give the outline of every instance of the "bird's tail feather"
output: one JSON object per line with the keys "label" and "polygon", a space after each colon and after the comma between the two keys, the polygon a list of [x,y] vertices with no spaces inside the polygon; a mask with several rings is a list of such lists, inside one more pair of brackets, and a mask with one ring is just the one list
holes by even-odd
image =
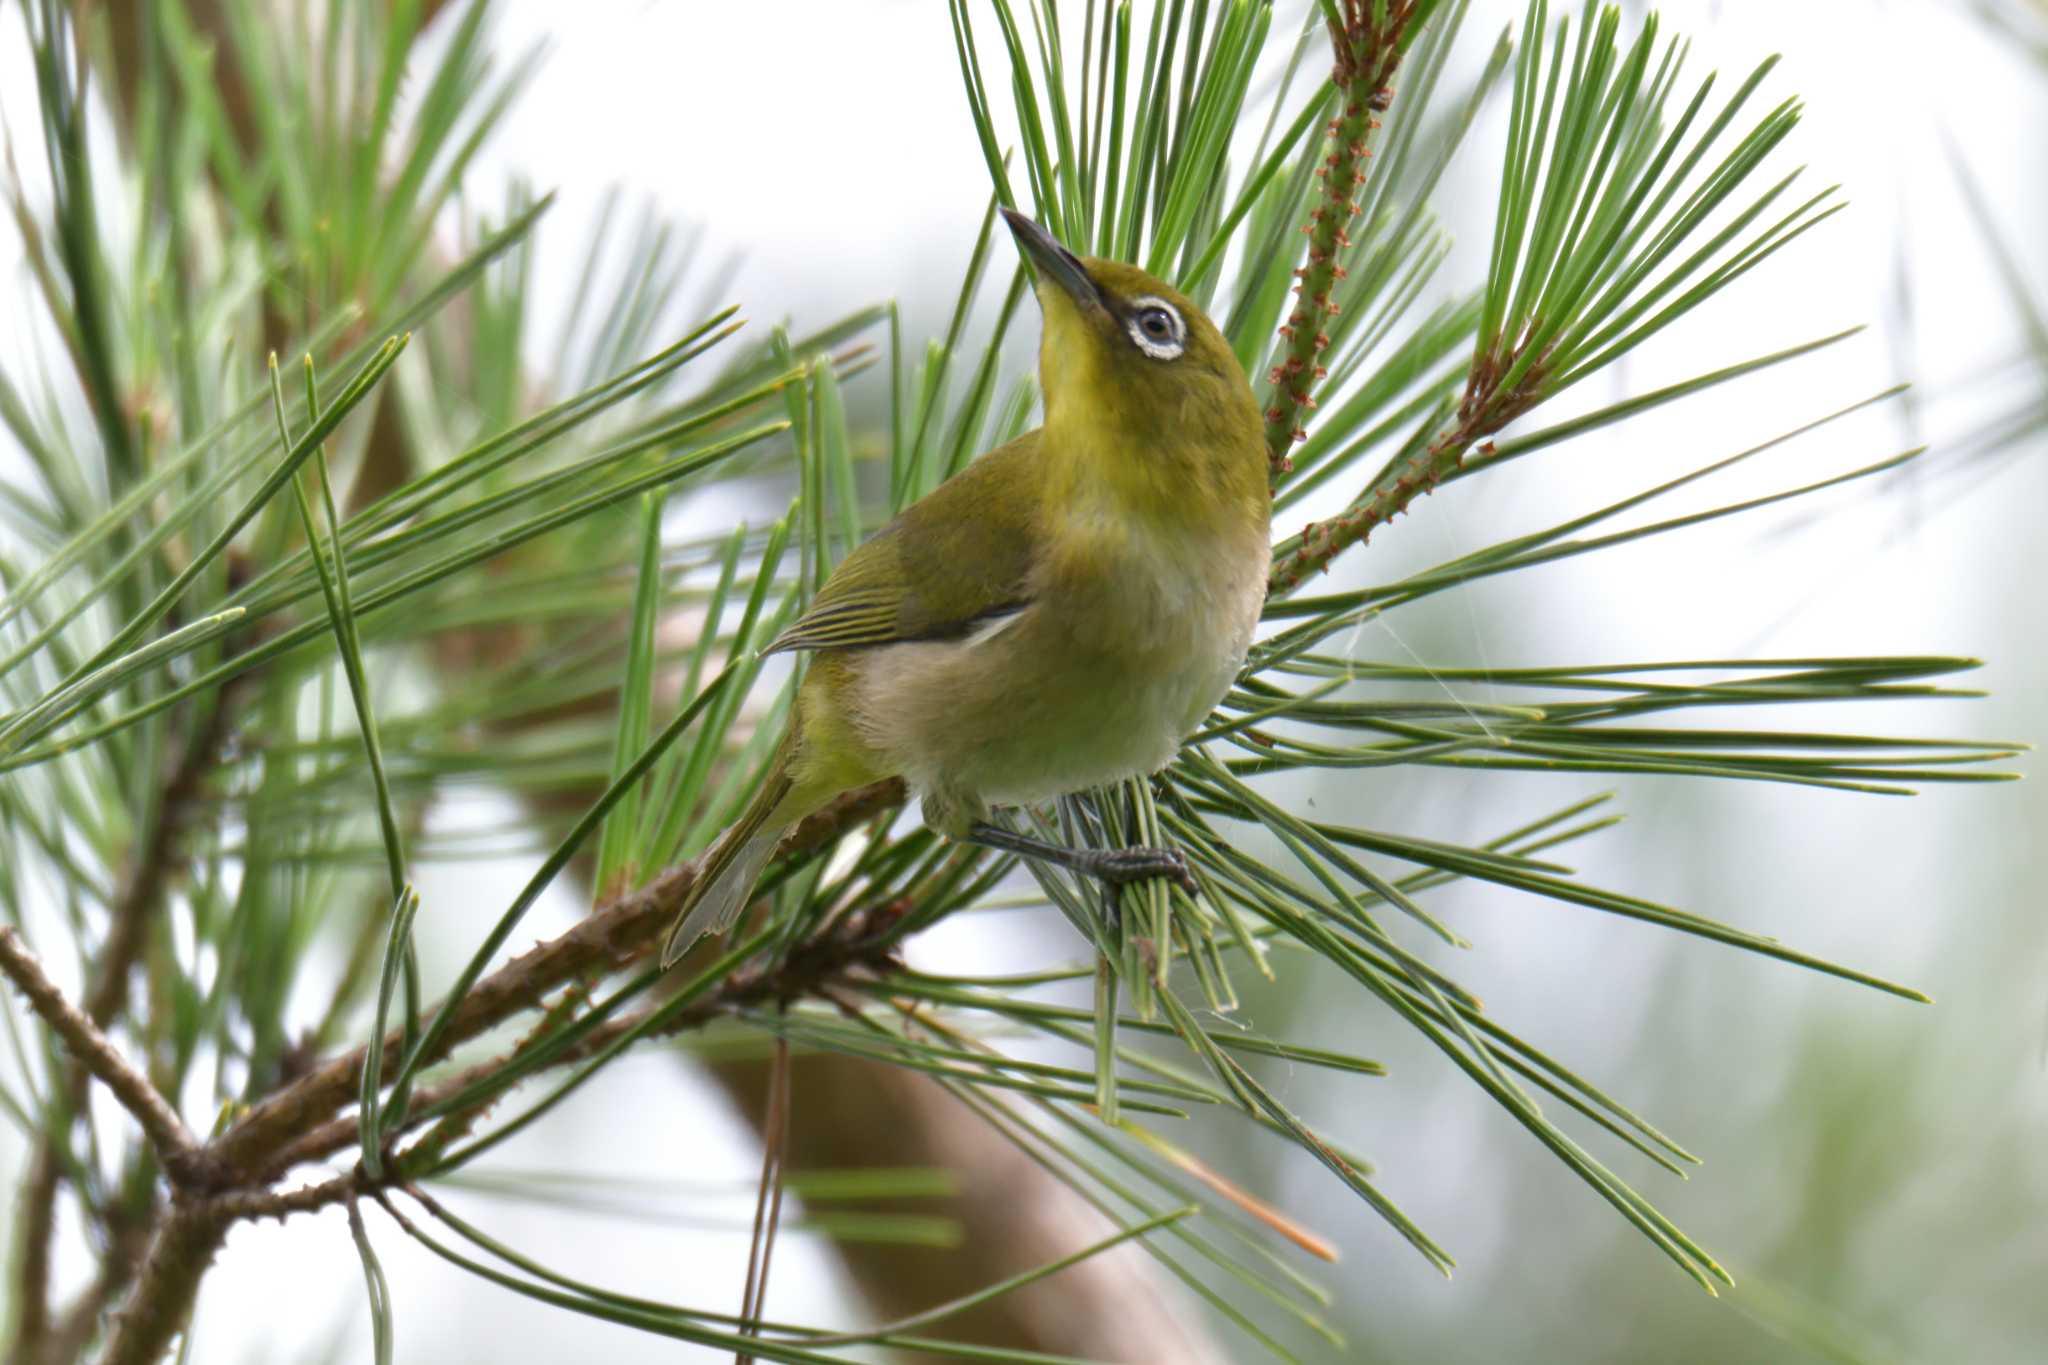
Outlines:
{"label": "bird's tail feather", "polygon": [[771,820],[792,785],[781,756],[744,814],[721,834],[706,855],[699,877],[685,897],[663,949],[661,962],[664,970],[685,954],[701,935],[723,933],[735,921],[784,834],[786,823]]}

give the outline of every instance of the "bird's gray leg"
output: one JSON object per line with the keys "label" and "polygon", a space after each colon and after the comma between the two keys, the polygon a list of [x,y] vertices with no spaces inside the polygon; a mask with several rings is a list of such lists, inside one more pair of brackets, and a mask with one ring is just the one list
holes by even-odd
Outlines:
{"label": "bird's gray leg", "polygon": [[1185,857],[1178,849],[1146,847],[1111,849],[1074,848],[1037,839],[978,821],[967,830],[966,841],[981,846],[1053,863],[1102,880],[1113,888],[1157,877],[1171,878],[1191,894],[1199,889]]}

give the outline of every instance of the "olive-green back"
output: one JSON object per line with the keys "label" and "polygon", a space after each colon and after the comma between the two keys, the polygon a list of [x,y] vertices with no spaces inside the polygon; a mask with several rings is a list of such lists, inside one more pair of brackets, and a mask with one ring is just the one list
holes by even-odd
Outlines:
{"label": "olive-green back", "polygon": [[1040,534],[1038,521],[1045,475],[1038,465],[1040,433],[1034,430],[983,456],[907,509],[849,555],[831,575],[806,612],[763,651],[843,649],[906,641],[958,638],[984,622],[1024,607]]}

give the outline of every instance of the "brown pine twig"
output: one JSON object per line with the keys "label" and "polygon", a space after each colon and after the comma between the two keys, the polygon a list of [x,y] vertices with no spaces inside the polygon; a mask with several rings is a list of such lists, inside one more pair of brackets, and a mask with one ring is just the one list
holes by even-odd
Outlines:
{"label": "brown pine twig", "polygon": [[1345,273],[1338,256],[1352,244],[1347,229],[1360,210],[1354,195],[1364,181],[1369,137],[1393,98],[1391,83],[1400,62],[1416,0],[1388,0],[1376,18],[1374,0],[1341,0],[1342,25],[1327,23],[1335,57],[1331,80],[1343,96],[1342,112],[1330,121],[1323,163],[1316,172],[1323,182],[1321,198],[1302,230],[1310,239],[1306,265],[1296,270],[1298,303],[1279,332],[1281,340],[1269,377],[1274,385],[1273,402],[1265,414],[1271,480],[1275,485],[1291,467],[1292,443],[1305,438],[1305,415],[1315,408],[1312,389],[1325,372],[1317,363],[1331,342],[1324,327],[1340,311],[1332,292]]}
{"label": "brown pine twig", "polygon": [[110,1245],[100,1254],[100,1270],[92,1284],[82,1291],[53,1326],[42,1359],[56,1365],[81,1359],[89,1343],[100,1330],[102,1318],[131,1281],[140,1267],[154,1225],[155,1211],[153,1207],[146,1216],[118,1227]]}
{"label": "brown pine twig", "polygon": [[[885,910],[843,917],[820,937],[781,961],[736,971],[702,999],[662,1020],[649,1037],[679,1034],[750,1008],[828,992],[835,982],[887,967],[892,956],[894,916]],[[399,1154],[382,1179],[371,1179],[362,1168],[283,1192],[260,1182],[189,1197],[187,1204],[231,1220],[286,1217],[373,1195],[431,1169],[443,1148],[503,1095],[445,1116],[427,1136]],[[292,1142],[278,1154],[273,1168],[279,1172],[344,1151],[356,1142],[361,1132],[352,1116],[333,1119]],[[444,1101],[497,1074],[526,1048],[524,1044],[513,1052],[464,1069],[432,1085],[414,1089],[408,1130],[429,1122],[426,1115]],[[549,1059],[544,1070],[584,1061],[628,1034],[644,1029],[663,1007],[656,1004],[604,1022],[574,1046]],[[445,1137],[441,1125],[452,1122],[457,1131]]]}
{"label": "brown pine twig", "polygon": [[51,1256],[60,1168],[53,1142],[38,1143],[16,1201],[17,1231],[14,1238],[15,1269],[13,1343],[16,1355],[26,1365],[31,1365],[42,1356],[51,1328],[50,1290]]}
{"label": "brown pine twig", "polygon": [[31,1008],[55,1032],[80,1066],[108,1087],[118,1101],[134,1116],[174,1182],[185,1183],[192,1179],[199,1150],[175,1111],[145,1076],[128,1063],[92,1020],[63,994],[42,969],[41,963],[12,927],[0,926],[0,970],[27,999]]}
{"label": "brown pine twig", "polygon": [[[278,1176],[277,1158],[303,1131],[331,1118],[352,1099],[366,1050],[359,1048],[315,1068],[246,1114],[241,1122],[202,1149],[198,1180],[173,1203],[150,1245],[127,1303],[119,1314],[102,1365],[141,1365],[158,1360],[187,1319],[201,1279],[234,1221],[256,1217],[284,1217],[379,1192],[404,1166],[402,1157],[381,1182],[355,1171],[300,1189],[278,1193],[263,1187]],[[695,860],[675,867],[649,886],[595,912],[571,931],[536,948],[482,980],[465,1000],[437,1056],[541,1000],[548,990],[589,970],[622,966],[649,955],[699,869]],[[796,953],[775,973],[739,973],[722,985],[712,1008],[689,1012],[696,1023],[737,1002],[809,989],[815,976],[852,960],[852,948],[835,958],[833,939],[811,954]],[[813,847],[904,799],[902,784],[891,780],[847,795],[793,830],[783,845],[784,854]],[[396,1065],[402,1040],[396,1032],[385,1039],[387,1061]]]}
{"label": "brown pine twig", "polygon": [[[126,1008],[130,977],[157,910],[166,895],[175,864],[177,842],[195,804],[201,784],[225,738],[228,696],[223,694],[199,726],[164,783],[148,836],[110,909],[108,931],[94,962],[83,1008],[84,1018],[100,1030],[109,1026]],[[57,1196],[63,1169],[57,1134],[46,1134],[31,1158],[17,1203],[15,1348],[24,1361],[38,1360],[53,1328],[49,1295],[50,1265]],[[73,1112],[84,1102],[86,1071],[74,1065],[58,1083]],[[109,1270],[118,1270],[121,1263],[109,1262]]]}
{"label": "brown pine twig", "polygon": [[1458,467],[1472,439],[1459,428],[1437,437],[1424,451],[1399,464],[1344,511],[1323,521],[1307,523],[1291,549],[1276,554],[1269,573],[1269,596],[1278,597],[1292,591],[1313,574],[1324,571],[1342,550],[1364,542],[1374,529],[1398,516],[1418,497],[1435,489],[1441,479]]}
{"label": "brown pine twig", "polygon": [[1444,479],[1479,468],[1495,456],[1490,438],[1544,399],[1548,371],[1541,356],[1511,387],[1501,388],[1501,378],[1519,359],[1512,353],[1501,361],[1475,360],[1456,414],[1455,424],[1435,437],[1426,449],[1387,470],[1343,512],[1324,521],[1308,523],[1291,547],[1276,553],[1269,575],[1269,595],[1277,597],[1292,591],[1313,574],[1325,570],[1339,553],[1368,539],[1372,531],[1405,511],[1417,498],[1434,491]]}
{"label": "brown pine twig", "polygon": [[[593,970],[623,967],[646,957],[696,879],[700,864],[695,859],[675,866],[647,885],[593,912],[568,932],[542,943],[479,981],[460,1005],[436,1055],[423,1059],[429,1064],[443,1059],[451,1049],[525,1010],[538,1006],[548,992]],[[277,1153],[352,1102],[366,1051],[359,1047],[314,1068],[293,1083],[254,1106],[209,1148],[220,1175],[240,1183],[274,1176]],[[850,793],[798,825],[783,841],[782,854],[811,849],[877,813],[902,803],[903,784],[893,780]],[[399,1063],[402,1036],[395,1030],[384,1039],[388,1067]]]}
{"label": "brown pine twig", "polygon": [[194,1206],[230,1222],[268,1218],[280,1221],[295,1214],[314,1212],[370,1193],[378,1182],[370,1181],[359,1168],[322,1181],[283,1191],[259,1187],[231,1190],[195,1201]]}
{"label": "brown pine twig", "polygon": [[[1322,327],[1338,310],[1333,287],[1345,276],[1337,256],[1351,244],[1347,228],[1360,209],[1352,196],[1363,181],[1368,137],[1393,99],[1392,85],[1416,6],[1413,0],[1391,0],[1376,20],[1372,0],[1342,0],[1342,25],[1328,25],[1336,58],[1331,79],[1345,95],[1344,112],[1330,123],[1328,149],[1318,173],[1324,180],[1323,197],[1303,229],[1311,238],[1307,264],[1297,271],[1299,303],[1281,330],[1282,343],[1270,374],[1276,393],[1265,426],[1274,485],[1291,469],[1290,446],[1305,437],[1304,418],[1316,406],[1311,390],[1325,372],[1316,363],[1330,342]],[[1474,443],[1495,433],[1539,398],[1542,364],[1532,367],[1510,393],[1501,391],[1498,381],[1510,361],[1474,364],[1454,425],[1440,434],[1421,452],[1391,468],[1339,515],[1307,525],[1293,543],[1276,555],[1269,576],[1269,596],[1284,596],[1383,525],[1459,470]]]}
{"label": "brown pine twig", "polygon": [[[881,919],[842,919],[821,937],[771,969],[756,967],[739,970],[695,1003],[664,1020],[649,1036],[673,1036],[750,1008],[811,994],[846,973],[883,966],[891,941],[878,935],[889,928],[894,916],[885,914]],[[275,1154],[269,1169],[279,1175],[297,1165],[326,1159],[351,1147],[359,1138],[360,1127],[352,1116],[333,1118],[297,1137]],[[400,1132],[420,1126],[442,1103],[495,1076],[526,1049],[524,1044],[511,1052],[465,1068],[414,1090],[410,1117]],[[548,1060],[545,1070],[585,1061],[623,1037],[644,1027],[664,1006],[652,1005],[603,1022],[572,1046]],[[501,1096],[442,1117],[422,1140],[406,1152],[401,1165],[416,1172],[465,1132]]]}
{"label": "brown pine twig", "polygon": [[[589,1003],[592,984],[588,979],[571,983],[552,1004],[546,1006],[518,1043],[507,1053],[461,1073],[463,1084],[442,1083],[432,1098],[416,1087],[407,1120],[397,1131],[408,1131],[445,1101],[453,1100],[474,1084],[503,1076],[508,1068],[519,1064]],[[469,1137],[473,1129],[517,1083],[473,1104],[442,1114],[407,1153],[406,1170],[431,1169],[450,1146]],[[562,1049],[547,1065],[565,1064],[592,1055],[593,1051],[619,1036],[615,1030],[620,1021],[614,1019],[593,1029],[579,1044]],[[328,1129],[357,1126],[345,1117],[324,1126]],[[292,1161],[289,1150],[279,1161],[281,1169]],[[336,1149],[356,1140],[345,1133]]]}
{"label": "brown pine twig", "polygon": [[136,1277],[135,1286],[121,1310],[114,1315],[112,1334],[99,1365],[158,1365],[175,1337],[187,1324],[200,1282],[216,1256],[232,1220],[202,1204],[174,1203],[160,1223]]}

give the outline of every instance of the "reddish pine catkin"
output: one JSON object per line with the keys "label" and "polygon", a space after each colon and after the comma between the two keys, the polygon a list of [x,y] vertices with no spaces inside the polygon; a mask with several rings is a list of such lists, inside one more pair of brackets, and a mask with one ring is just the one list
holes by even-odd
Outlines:
{"label": "reddish pine catkin", "polygon": [[1400,59],[1404,38],[1416,0],[1342,0],[1343,26],[1329,25],[1335,57],[1331,80],[1346,97],[1342,112],[1329,123],[1327,149],[1317,173],[1324,183],[1321,198],[1301,230],[1311,238],[1306,265],[1296,270],[1298,302],[1279,332],[1281,341],[1269,376],[1275,387],[1272,405],[1264,415],[1273,483],[1291,468],[1290,446],[1306,436],[1301,421],[1315,406],[1311,388],[1326,372],[1317,362],[1330,343],[1324,324],[1340,310],[1331,293],[1345,273],[1336,257],[1352,243],[1347,228],[1360,210],[1354,194],[1365,179],[1364,166],[1371,153],[1365,142],[1392,98],[1391,81]]}

